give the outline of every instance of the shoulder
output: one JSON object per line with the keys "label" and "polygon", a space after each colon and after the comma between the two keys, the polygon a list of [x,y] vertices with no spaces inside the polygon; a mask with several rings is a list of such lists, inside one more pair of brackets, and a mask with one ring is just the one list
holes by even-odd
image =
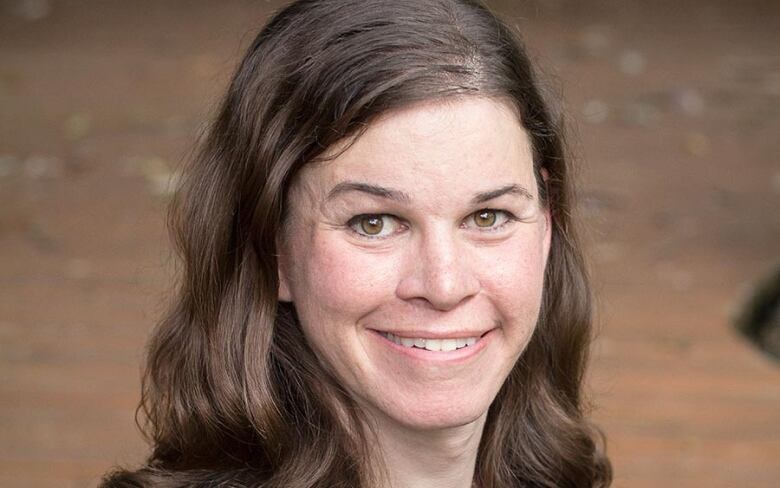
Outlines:
{"label": "shoulder", "polygon": [[264,488],[266,479],[256,470],[238,469],[212,469],[172,470],[146,466],[137,470],[116,469],[106,474],[101,481],[97,488],[212,488],[216,487],[233,488]]}

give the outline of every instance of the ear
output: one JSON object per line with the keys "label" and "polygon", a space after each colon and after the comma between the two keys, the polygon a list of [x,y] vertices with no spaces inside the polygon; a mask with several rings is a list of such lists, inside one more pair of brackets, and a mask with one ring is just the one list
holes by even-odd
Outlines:
{"label": "ear", "polygon": [[277,257],[277,271],[279,284],[278,287],[278,301],[285,302],[292,302],[292,294],[290,288],[290,284],[288,276],[288,263],[286,262],[288,257],[285,252],[282,251],[282,240],[278,238],[276,239]]}
{"label": "ear", "polygon": [[548,258],[551,245],[552,228],[553,226],[548,183],[550,178],[549,173],[546,168],[541,168],[540,172],[542,177],[543,183],[545,186],[545,193],[547,196],[547,204],[542,209],[545,222],[543,241],[543,251],[546,264]]}

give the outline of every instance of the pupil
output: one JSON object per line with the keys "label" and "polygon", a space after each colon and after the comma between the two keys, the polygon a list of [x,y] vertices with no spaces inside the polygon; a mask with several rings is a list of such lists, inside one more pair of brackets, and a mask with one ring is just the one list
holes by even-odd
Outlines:
{"label": "pupil", "polygon": [[365,233],[373,235],[377,234],[381,231],[383,226],[383,222],[381,218],[376,216],[372,217],[368,217],[363,219],[360,225]]}
{"label": "pupil", "polygon": [[496,219],[496,215],[495,212],[489,211],[484,211],[477,214],[477,226],[488,227],[493,225]]}

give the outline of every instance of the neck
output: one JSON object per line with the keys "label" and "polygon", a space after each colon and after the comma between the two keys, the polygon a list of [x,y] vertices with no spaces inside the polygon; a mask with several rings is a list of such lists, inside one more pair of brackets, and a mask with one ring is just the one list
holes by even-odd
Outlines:
{"label": "neck", "polygon": [[406,428],[386,419],[377,423],[376,433],[383,462],[383,479],[382,488],[468,488],[472,487],[478,449],[487,414],[483,414],[480,418],[466,425],[441,429],[434,429],[423,431]]}

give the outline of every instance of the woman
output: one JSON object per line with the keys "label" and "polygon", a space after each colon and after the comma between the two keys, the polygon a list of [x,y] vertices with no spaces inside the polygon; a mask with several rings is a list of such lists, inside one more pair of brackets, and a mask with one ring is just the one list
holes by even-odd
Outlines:
{"label": "woman", "polygon": [[201,152],[189,168],[172,211],[174,235],[184,264],[178,299],[151,339],[142,404],[154,450],[145,466],[133,472],[117,471],[105,479],[103,486],[410,487],[606,487],[612,475],[597,432],[584,418],[581,390],[591,326],[588,285],[570,215],[572,189],[560,129],[544,102],[527,57],[510,30],[475,0],[303,0],[280,11],[260,33],[237,70]]}

